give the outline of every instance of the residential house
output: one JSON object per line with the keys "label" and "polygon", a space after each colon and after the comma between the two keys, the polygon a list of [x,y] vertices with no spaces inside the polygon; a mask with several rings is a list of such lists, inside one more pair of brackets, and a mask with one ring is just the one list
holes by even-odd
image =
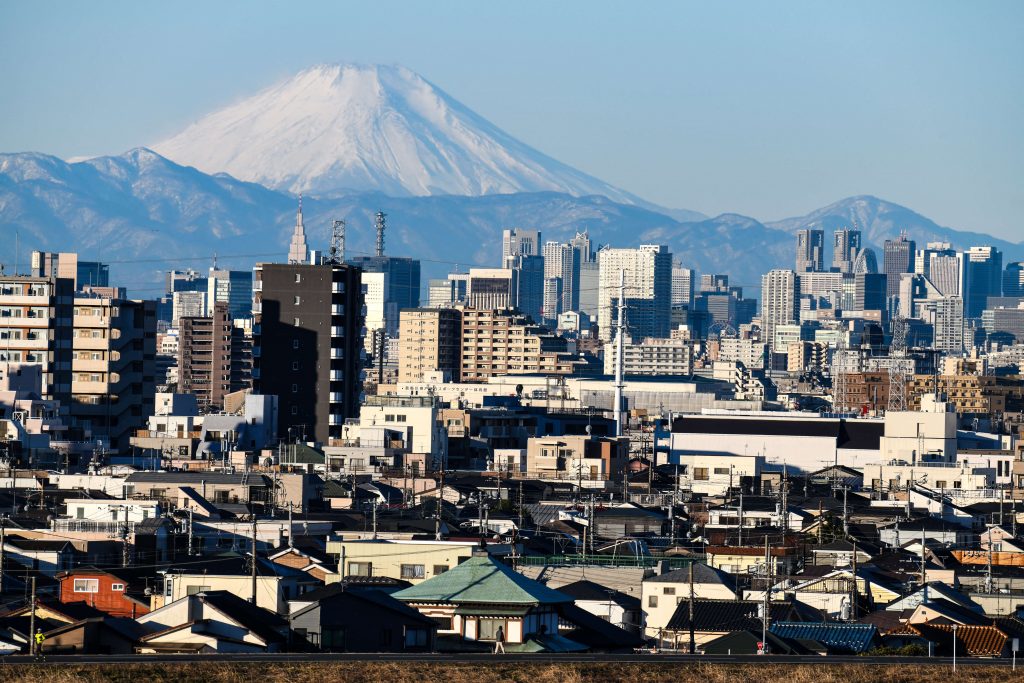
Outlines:
{"label": "residential house", "polygon": [[289,641],[288,623],[280,616],[254,605],[231,591],[214,590],[187,595],[177,599],[137,619],[148,631],[139,640],[137,651],[141,653],[231,653],[274,652],[283,650]]}
{"label": "residential house", "polygon": [[[138,570],[128,569],[110,571],[87,567],[71,569],[58,574],[56,578],[59,582],[59,598],[62,603],[83,602],[114,617],[127,617],[133,619],[150,611],[149,597],[144,594],[148,587],[140,578]],[[155,578],[152,583],[157,584]]]}
{"label": "residential house", "polygon": [[493,642],[499,629],[503,632],[508,651],[535,651],[538,645],[543,649],[586,649],[558,636],[559,622],[559,607],[572,602],[572,598],[519,574],[487,553],[486,549],[477,549],[470,558],[446,572],[393,594],[394,598],[406,603],[438,623],[438,637],[450,636],[456,649],[481,642]]}
{"label": "residential house", "polygon": [[370,587],[338,587],[342,589],[290,613],[289,619],[291,627],[297,637],[304,638],[309,645],[320,650],[334,652],[389,652],[430,651],[434,649],[437,626],[435,621],[384,592]]}
{"label": "residential house", "polygon": [[617,590],[611,589],[588,580],[580,580],[572,583],[558,586],[557,590],[573,598],[576,606],[628,632],[639,633],[643,625],[643,613],[640,599]]}
{"label": "residential house", "polygon": [[647,637],[654,638],[665,629],[680,603],[688,600],[691,592],[691,584],[694,598],[708,600],[737,600],[737,577],[721,570],[698,563],[692,563],[692,584],[690,568],[678,569],[644,579],[641,585],[641,600],[644,622],[644,633]]}

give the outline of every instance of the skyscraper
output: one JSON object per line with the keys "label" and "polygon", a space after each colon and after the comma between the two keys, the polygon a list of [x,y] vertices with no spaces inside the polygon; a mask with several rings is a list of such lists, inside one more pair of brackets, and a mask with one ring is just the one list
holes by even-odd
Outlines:
{"label": "skyscraper", "polygon": [[902,233],[898,238],[884,241],[883,271],[886,276],[887,288],[887,297],[899,297],[899,284],[903,273],[913,272],[913,262],[916,246],[913,240],[909,240],[906,234]]}
{"label": "skyscraper", "polygon": [[762,331],[762,338],[770,347],[774,347],[775,330],[778,326],[794,324],[797,320],[797,275],[794,271],[777,269],[768,272],[762,276],[762,311],[761,315]]}
{"label": "skyscraper", "polygon": [[[544,314],[547,319],[557,318],[558,313],[578,309],[578,298],[580,263],[580,252],[570,244],[550,241],[543,246],[544,268],[544,276],[545,282],[555,277],[561,281],[560,289],[561,293],[557,302],[557,310],[550,310],[546,302]],[[545,285],[545,293],[549,287]]]}
{"label": "skyscraper", "polygon": [[946,296],[935,302],[934,324],[934,348],[951,354],[958,354],[963,351],[964,343],[964,310],[963,299],[958,296]]}
{"label": "skyscraper", "polygon": [[966,290],[966,262],[964,253],[955,251],[948,242],[931,242],[926,244],[925,248],[916,252],[914,268],[915,272],[925,276],[943,296],[963,296]]}
{"label": "skyscraper", "polygon": [[1020,262],[1014,262],[1008,264],[1003,274],[1003,296],[1008,297],[1024,297],[1024,265]]}
{"label": "skyscraper", "polygon": [[607,247],[598,252],[599,274],[599,296],[598,309],[599,337],[604,341],[610,341],[615,335],[614,328],[618,321],[618,310],[620,271],[625,273],[625,290],[626,320],[629,335],[634,338],[653,337],[668,337],[670,331],[672,275],[672,255],[665,245],[642,245],[637,249]]}
{"label": "skyscraper", "polygon": [[992,297],[1000,297],[1002,289],[1002,254],[997,248],[990,246],[977,246],[969,248],[965,253],[965,285],[966,295],[960,293],[964,300],[964,315],[968,318],[979,318],[987,305],[987,298]]}
{"label": "skyscraper", "polygon": [[834,231],[832,269],[840,273],[847,273],[852,272],[853,264],[861,247],[862,231],[846,228]]}
{"label": "skyscraper", "polygon": [[824,270],[824,231],[819,229],[802,229],[797,232],[796,267],[796,272],[818,272]]}
{"label": "skyscraper", "polygon": [[252,290],[252,271],[234,271],[211,268],[207,280],[206,312],[213,315],[215,303],[226,303],[228,307],[228,315],[230,319],[251,318]]}
{"label": "skyscraper", "polygon": [[513,280],[514,288],[512,294],[511,305],[538,324],[542,321],[545,311],[545,259],[539,255],[521,254],[510,260],[510,266],[514,276]]}
{"label": "skyscraper", "polygon": [[520,255],[541,256],[541,232],[536,230],[526,230],[519,228],[503,229],[502,258],[501,264],[503,268],[508,268],[511,260]]}
{"label": "skyscraper", "polygon": [[694,269],[684,268],[678,264],[672,268],[672,307],[684,307],[688,308],[692,306],[694,294]]}
{"label": "skyscraper", "polygon": [[309,253],[304,230],[302,207],[302,198],[300,193],[296,219],[296,223],[289,246],[288,263],[293,264],[298,264],[307,263],[309,258]]}

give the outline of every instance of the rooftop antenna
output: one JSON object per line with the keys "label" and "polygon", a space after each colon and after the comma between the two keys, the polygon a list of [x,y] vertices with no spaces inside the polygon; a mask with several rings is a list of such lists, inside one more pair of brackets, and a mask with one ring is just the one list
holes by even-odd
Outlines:
{"label": "rooftop antenna", "polygon": [[375,214],[376,238],[376,257],[384,257],[384,235],[386,227],[386,214],[380,211]]}
{"label": "rooftop antenna", "polygon": [[342,264],[344,261],[346,233],[346,221],[338,218],[333,221],[331,240],[329,250],[329,259],[332,264]]}

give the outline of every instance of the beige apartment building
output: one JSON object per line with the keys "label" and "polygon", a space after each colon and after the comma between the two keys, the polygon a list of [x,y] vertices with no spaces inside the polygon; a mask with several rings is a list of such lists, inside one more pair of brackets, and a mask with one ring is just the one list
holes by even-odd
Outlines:
{"label": "beige apartment building", "polygon": [[915,375],[908,384],[908,402],[912,410],[920,410],[922,396],[939,392],[945,395],[948,403],[952,405],[958,414],[986,414],[991,415],[1005,412],[1007,397],[1013,395],[1020,397],[1021,389],[996,376],[969,374],[955,375]]}
{"label": "beige apartment building", "polygon": [[448,308],[417,308],[401,310],[399,325],[399,359],[398,382],[422,382],[425,374],[439,371],[445,373],[450,380],[457,383],[460,379],[461,359],[462,312],[458,309]]}
{"label": "beige apartment building", "polygon": [[544,329],[531,323],[521,314],[500,310],[483,310],[466,308],[462,312],[462,347],[460,376],[462,382],[485,382],[491,376],[522,374],[572,375],[581,362],[568,353],[566,339],[547,333]]}
{"label": "beige apartment building", "polygon": [[[580,435],[565,435],[554,437],[531,437],[527,443],[524,463],[520,463],[519,472],[530,478],[596,481],[609,481],[621,475],[629,454],[628,440]],[[506,467],[509,463],[496,463],[507,469],[517,469]]]}
{"label": "beige apartment building", "polygon": [[145,426],[147,417],[153,413],[155,389],[155,337],[156,315],[154,302],[123,299],[122,290],[105,287],[85,290],[74,297],[73,323],[71,400],[69,406],[72,427],[78,428],[86,439],[109,438],[112,449],[127,449],[133,432]]}

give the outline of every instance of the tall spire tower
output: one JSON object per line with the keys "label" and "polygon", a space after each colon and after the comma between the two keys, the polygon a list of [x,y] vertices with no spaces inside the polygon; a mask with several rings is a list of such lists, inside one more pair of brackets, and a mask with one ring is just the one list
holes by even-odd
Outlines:
{"label": "tall spire tower", "polygon": [[303,264],[308,263],[309,256],[304,227],[302,209],[302,196],[300,192],[295,228],[291,240],[289,249],[288,260],[288,264]]}

